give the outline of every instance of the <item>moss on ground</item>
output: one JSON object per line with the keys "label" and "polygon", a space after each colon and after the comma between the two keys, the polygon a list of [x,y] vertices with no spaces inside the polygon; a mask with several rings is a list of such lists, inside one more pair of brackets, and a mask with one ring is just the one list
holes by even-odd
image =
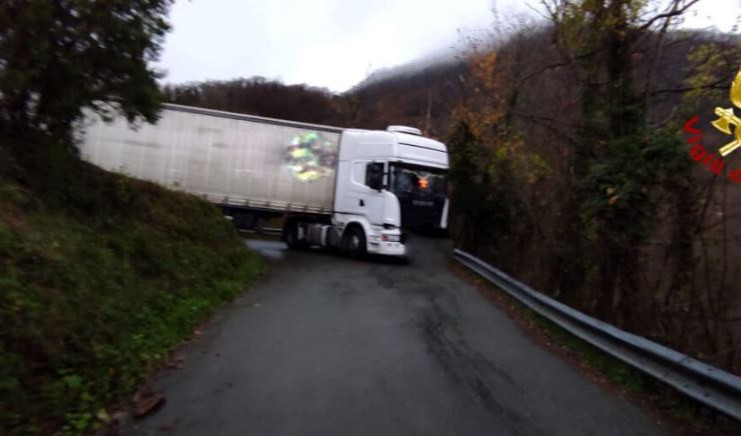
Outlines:
{"label": "moss on ground", "polygon": [[0,157],[0,255],[0,420],[4,432],[16,434],[87,432],[105,424],[111,408],[135,390],[137,386],[215,307],[242,292],[259,274],[259,258],[248,250],[234,229],[213,206],[191,195],[169,191],[156,185],[109,173],[74,159],[63,147],[41,159],[36,156],[26,160]]}

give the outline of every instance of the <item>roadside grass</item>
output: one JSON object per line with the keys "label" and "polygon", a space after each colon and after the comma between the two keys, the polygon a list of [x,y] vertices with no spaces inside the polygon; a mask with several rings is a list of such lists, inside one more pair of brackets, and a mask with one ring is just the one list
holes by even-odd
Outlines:
{"label": "roadside grass", "polygon": [[111,408],[133,393],[139,383],[218,306],[244,291],[260,273],[260,259],[247,249],[235,229],[213,206],[191,195],[169,191],[156,185],[107,172],[80,162],[60,149],[41,161],[13,161],[0,155],[0,253],[0,432],[7,434],[81,434],[102,428],[111,418]]}
{"label": "roadside grass", "polygon": [[702,435],[706,434],[725,435],[739,434],[740,424],[685,396],[636,369],[590,345],[511,297],[473,272],[453,261],[452,268],[466,280],[473,283],[490,299],[507,312],[510,317],[521,325],[534,340],[561,354],[575,366],[579,366],[589,377],[610,390],[617,390],[626,396],[628,400],[640,406],[648,406],[665,417],[674,434],[691,435]]}

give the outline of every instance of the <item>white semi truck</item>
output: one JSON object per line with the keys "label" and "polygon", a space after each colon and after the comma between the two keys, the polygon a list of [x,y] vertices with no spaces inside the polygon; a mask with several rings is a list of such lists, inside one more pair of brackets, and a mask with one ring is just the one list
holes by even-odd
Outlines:
{"label": "white semi truck", "polygon": [[158,122],[133,128],[122,117],[107,123],[95,118],[85,126],[80,148],[82,158],[101,167],[198,195],[221,207],[241,228],[258,228],[266,218],[283,217],[283,239],[290,248],[302,248],[314,245],[340,248],[357,257],[370,253],[397,256],[405,255],[405,229],[420,226],[446,228],[448,208],[447,187],[448,153],[445,145],[435,140],[423,137],[417,129],[401,126],[389,126],[386,131],[345,129],[169,104],[165,104]]}

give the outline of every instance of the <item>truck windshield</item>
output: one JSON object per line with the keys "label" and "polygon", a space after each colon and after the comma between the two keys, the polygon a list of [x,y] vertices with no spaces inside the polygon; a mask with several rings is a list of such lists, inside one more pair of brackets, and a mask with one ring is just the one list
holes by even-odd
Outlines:
{"label": "truck windshield", "polygon": [[444,196],[446,192],[446,171],[423,167],[419,167],[406,164],[392,164],[390,170],[390,190],[396,194],[417,194],[414,196]]}
{"label": "truck windshield", "polygon": [[427,167],[398,163],[391,163],[390,170],[389,190],[398,198],[401,210],[403,227],[410,228],[440,225],[446,197],[447,172],[444,170]]}

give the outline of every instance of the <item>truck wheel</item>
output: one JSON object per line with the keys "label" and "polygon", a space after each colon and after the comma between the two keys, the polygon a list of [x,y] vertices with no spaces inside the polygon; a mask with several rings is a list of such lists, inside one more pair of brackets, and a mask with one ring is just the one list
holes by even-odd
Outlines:
{"label": "truck wheel", "polygon": [[296,250],[305,249],[307,245],[306,241],[300,240],[299,237],[299,229],[298,222],[292,221],[287,223],[284,229],[284,233],[283,238],[285,242],[289,249]]}
{"label": "truck wheel", "polygon": [[343,237],[343,248],[352,258],[359,259],[364,257],[367,252],[366,239],[363,229],[356,226],[353,226],[347,229]]}

